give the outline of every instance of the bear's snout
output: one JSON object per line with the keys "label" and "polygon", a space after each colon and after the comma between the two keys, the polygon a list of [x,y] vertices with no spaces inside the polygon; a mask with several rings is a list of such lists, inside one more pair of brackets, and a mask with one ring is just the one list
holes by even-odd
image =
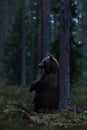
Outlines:
{"label": "bear's snout", "polygon": [[40,64],[38,64],[39,68],[43,68],[43,66],[40,62]]}

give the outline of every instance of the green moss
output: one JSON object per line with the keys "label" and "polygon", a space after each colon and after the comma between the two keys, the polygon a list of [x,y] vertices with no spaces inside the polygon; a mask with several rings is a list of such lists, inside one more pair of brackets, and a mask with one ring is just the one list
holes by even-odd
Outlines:
{"label": "green moss", "polygon": [[[87,89],[84,87],[79,87],[79,89],[76,87],[72,88],[71,93],[72,104],[74,104],[81,109],[82,112],[78,114],[77,114],[69,108],[59,111],[61,112],[57,111],[53,112],[49,113],[50,112],[37,114],[33,112],[32,113],[33,101],[32,103],[33,95],[34,94],[29,93],[29,87],[24,88],[17,86],[6,86],[0,85],[0,129],[4,130],[8,130],[12,129],[13,130],[17,129],[22,130],[22,129],[25,130],[30,128],[30,125],[34,127],[36,125],[42,126],[43,129],[43,126],[52,127],[56,127],[56,126],[60,128],[62,127],[67,128],[68,126],[68,128],[72,126],[78,126],[84,124],[86,125],[87,123],[87,113],[84,113],[85,110],[87,110]],[[33,128],[31,129],[33,130]]]}

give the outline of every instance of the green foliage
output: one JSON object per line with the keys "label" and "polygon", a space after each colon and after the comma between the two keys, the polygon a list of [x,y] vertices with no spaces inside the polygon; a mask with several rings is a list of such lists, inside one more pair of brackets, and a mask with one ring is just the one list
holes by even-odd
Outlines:
{"label": "green foliage", "polygon": [[71,92],[72,90],[71,95],[71,99],[73,104],[76,104],[79,108],[83,110],[87,109],[87,104],[86,103],[87,99],[87,95],[86,97],[87,93],[87,87],[86,89],[85,85],[81,87],[81,82],[80,85],[72,87],[72,88]]}
{"label": "green foliage", "polygon": [[13,24],[13,27],[10,33],[9,32],[9,37],[5,45],[5,52],[4,50],[5,54],[4,54],[5,56],[5,61],[4,59],[5,65],[5,70],[7,82],[20,84],[21,66],[21,38],[20,40],[21,36],[21,15],[20,8],[17,12],[17,15]]}
{"label": "green foliage", "polygon": [[79,21],[78,14],[79,16],[78,7],[79,9],[77,0],[71,0],[71,4],[70,8],[71,12],[71,15],[70,24],[71,22],[70,27],[70,44],[71,42],[70,47],[70,67],[71,73],[70,77],[71,79],[71,83],[74,83],[78,81],[82,74],[82,62],[83,54],[82,50],[83,46],[81,41],[77,40],[79,41],[76,40],[76,36],[78,29],[77,31],[77,26],[79,23]]}
{"label": "green foliage", "polygon": [[[4,54],[5,74],[5,79],[6,83],[11,84],[20,85],[21,81],[21,49],[22,51],[21,42],[21,33],[22,15],[21,3],[19,1],[18,5],[15,5],[16,11],[13,24],[12,23],[12,27],[8,34],[8,38],[5,44],[4,51],[5,52]],[[31,1],[26,1],[25,19],[26,27],[26,57],[25,61],[26,67],[26,84],[29,84],[32,76],[34,75],[34,79],[37,75],[37,65],[36,67],[37,59],[37,50],[38,30],[38,23],[37,25],[38,19],[38,13],[39,13],[37,9],[38,9],[38,4],[34,4],[34,2],[32,2],[32,10],[31,7]]]}
{"label": "green foliage", "polygon": [[[12,27],[11,31],[9,32],[9,36],[5,45],[5,50],[4,48],[5,52],[4,50],[5,54],[4,53],[5,58],[4,60],[5,66],[5,74],[6,82],[10,84],[16,84],[20,85],[21,79],[21,48],[22,50],[21,45],[21,23],[22,25],[21,20],[21,6],[20,4],[18,8],[17,6],[18,10],[17,8],[15,19],[13,24]],[[27,57],[29,61],[29,55],[28,57],[26,53],[26,59]]]}
{"label": "green foliage", "polygon": [[[16,10],[14,14],[14,20],[9,33],[8,34],[8,38],[6,43],[5,44],[4,52],[5,60],[4,58],[5,68],[5,79],[6,83],[12,84],[16,84],[20,85],[21,79],[21,2],[18,3],[18,5],[16,1],[14,3]],[[25,16],[26,26],[26,83],[29,84],[31,80],[35,79],[37,77],[38,69],[37,67],[38,63],[38,41],[39,27],[38,23],[39,19],[39,4],[36,0],[32,2],[30,1],[26,1],[26,12]],[[82,50],[82,45],[80,41],[76,41],[76,33],[78,21],[78,9],[77,0],[70,0],[71,4],[70,8],[71,12],[70,27],[70,49],[71,47],[70,56],[70,63],[71,73],[70,78],[71,76],[71,82],[74,82],[78,80],[81,75],[82,59],[82,53],[81,48]],[[54,22],[56,22],[56,26],[55,27],[55,23],[51,23],[52,31],[53,32],[52,37],[52,41],[50,45],[51,47],[51,52],[58,60],[59,38],[59,31],[58,33],[59,23],[58,23],[60,8],[60,0],[58,1],[52,1],[52,5],[51,12],[53,16],[52,17],[54,18]],[[53,33],[57,32],[56,33],[56,34]]]}

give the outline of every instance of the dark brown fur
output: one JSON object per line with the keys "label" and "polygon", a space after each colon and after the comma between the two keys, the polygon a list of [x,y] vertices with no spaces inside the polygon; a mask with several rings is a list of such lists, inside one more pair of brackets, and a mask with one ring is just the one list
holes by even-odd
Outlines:
{"label": "dark brown fur", "polygon": [[33,91],[35,91],[34,102],[34,111],[38,112],[39,111],[41,110],[39,109],[45,110],[43,109],[48,110],[57,109],[58,105],[59,93],[58,95],[59,91],[58,82],[58,77],[59,65],[57,60],[52,56],[49,56],[45,58],[44,59],[39,65],[39,66],[43,71],[44,69],[44,71],[41,78],[37,81],[32,84],[30,89],[31,93]]}

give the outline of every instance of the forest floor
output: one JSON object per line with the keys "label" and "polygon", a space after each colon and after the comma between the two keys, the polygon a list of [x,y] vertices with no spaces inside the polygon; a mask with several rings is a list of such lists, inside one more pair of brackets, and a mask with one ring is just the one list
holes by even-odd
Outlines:
{"label": "forest floor", "polygon": [[[43,113],[38,114],[32,111],[33,107],[33,101],[32,103],[33,95],[34,94],[29,93],[29,87],[24,88],[17,86],[10,86],[0,85],[0,130],[27,130],[31,128],[31,130],[36,130],[38,129],[42,130],[42,128],[46,126],[47,128],[47,130],[51,128],[50,127],[56,130],[56,127],[61,128],[58,130],[64,130],[67,128],[72,127],[72,128],[82,130],[82,129],[87,130],[87,88],[85,84],[84,87],[78,86],[74,87],[71,88],[71,96],[72,106],[70,106],[66,109],[59,111]],[[76,113],[74,109],[73,110],[74,106],[76,106],[80,109],[81,113]],[[44,129],[46,129],[45,127]],[[39,128],[38,127],[39,125]]]}

